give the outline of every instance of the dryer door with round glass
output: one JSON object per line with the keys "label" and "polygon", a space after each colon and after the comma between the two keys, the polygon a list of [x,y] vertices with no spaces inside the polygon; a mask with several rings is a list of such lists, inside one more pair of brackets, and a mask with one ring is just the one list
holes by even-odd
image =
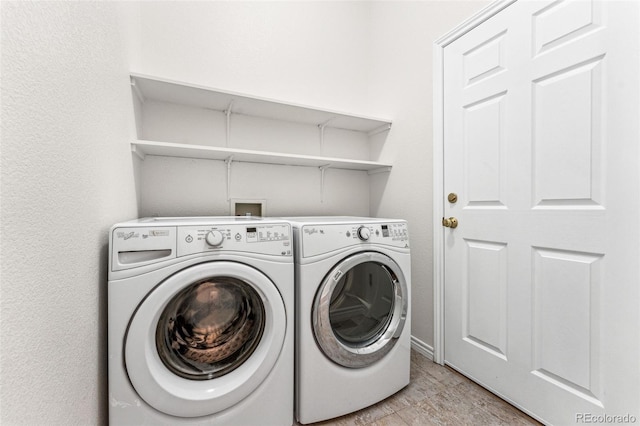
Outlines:
{"label": "dryer door with round glass", "polygon": [[408,292],[405,278],[399,266],[389,257],[377,252],[364,252],[347,257],[335,266],[325,278],[316,295],[313,308],[313,325],[315,337],[321,349],[328,358],[340,365],[351,368],[360,368],[368,366],[383,358],[395,345],[404,327],[408,306]]}
{"label": "dryer door with round glass", "polygon": [[275,365],[283,345],[287,323],[285,307],[281,295],[271,280],[258,270],[240,263],[221,261],[199,264],[180,271],[159,284],[141,303],[132,319],[126,336],[124,356],[128,375],[135,389],[145,402],[161,412],[181,417],[194,417],[217,413],[241,401],[260,385]]}

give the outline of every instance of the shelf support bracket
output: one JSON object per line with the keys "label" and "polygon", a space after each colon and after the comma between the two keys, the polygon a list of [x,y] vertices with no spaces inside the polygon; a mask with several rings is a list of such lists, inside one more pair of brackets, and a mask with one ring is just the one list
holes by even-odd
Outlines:
{"label": "shelf support bracket", "polygon": [[378,174],[383,173],[387,173],[391,172],[391,167],[385,166],[387,167],[381,167],[367,171],[367,174],[370,175]]}
{"label": "shelf support bracket", "polygon": [[319,124],[318,127],[320,131],[320,150],[321,154],[323,154],[324,148],[324,133],[325,129],[328,125],[334,118],[334,116],[323,123]]}
{"label": "shelf support bracket", "polygon": [[144,161],[146,156],[145,155],[136,145],[132,144],[131,146],[131,150],[139,159]]}
{"label": "shelf support bracket", "polygon": [[230,202],[231,198],[231,194],[230,190],[231,184],[231,171],[233,159],[233,156],[229,156],[226,160],[225,158],[225,163],[227,167],[227,201]]}
{"label": "shelf support bracket", "polygon": [[320,185],[320,190],[321,194],[320,195],[320,199],[321,203],[324,203],[324,191],[325,171],[329,168],[331,168],[331,164],[326,164],[328,165],[320,166],[319,169],[321,173],[320,180],[321,180]]}
{"label": "shelf support bracket", "polygon": [[391,129],[391,124],[385,124],[381,126],[368,132],[367,135],[368,136],[370,137],[377,134],[387,131]]}
{"label": "shelf support bracket", "polygon": [[234,102],[235,101],[231,100],[227,108],[224,112],[226,117],[226,128],[225,126],[226,133],[226,137],[225,144],[226,142],[226,147],[229,147],[230,137],[230,119],[232,111],[232,107]]}
{"label": "shelf support bracket", "polygon": [[141,103],[145,103],[145,98],[142,92],[136,83],[136,81],[134,77],[130,77],[130,84],[133,89],[134,92]]}

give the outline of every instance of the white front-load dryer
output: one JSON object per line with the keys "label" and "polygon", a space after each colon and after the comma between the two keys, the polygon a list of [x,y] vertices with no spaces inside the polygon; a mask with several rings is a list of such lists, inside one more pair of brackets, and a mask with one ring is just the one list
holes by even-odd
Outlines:
{"label": "white front-load dryer", "polygon": [[294,277],[291,227],[287,222],[267,219],[202,217],[198,218],[149,218],[114,225],[110,232],[108,300],[109,370],[109,422],[114,425],[183,425],[208,424],[231,425],[291,425],[293,421],[293,384]]}
{"label": "white front-load dryer", "polygon": [[410,359],[410,309],[411,271],[408,227],[403,220],[344,217],[287,217],[294,229],[296,285],[296,415],[299,422],[305,424],[326,420],[353,412],[376,403],[397,392],[409,383]]}

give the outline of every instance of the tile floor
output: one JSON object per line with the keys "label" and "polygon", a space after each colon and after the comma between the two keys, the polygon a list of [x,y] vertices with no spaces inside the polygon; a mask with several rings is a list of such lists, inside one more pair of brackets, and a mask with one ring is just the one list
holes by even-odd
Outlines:
{"label": "tile floor", "polygon": [[540,423],[453,370],[436,364],[416,351],[411,352],[411,383],[398,393],[375,405],[354,413],[328,421],[316,423],[313,426],[337,425],[335,426],[360,425],[393,426],[466,425],[540,425]]}

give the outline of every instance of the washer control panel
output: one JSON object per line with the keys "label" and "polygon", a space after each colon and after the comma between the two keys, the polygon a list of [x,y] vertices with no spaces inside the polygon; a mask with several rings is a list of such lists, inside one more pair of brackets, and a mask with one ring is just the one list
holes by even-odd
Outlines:
{"label": "washer control panel", "polygon": [[182,226],[177,228],[177,256],[220,250],[259,253],[270,255],[292,256],[290,225],[284,224],[271,224],[249,225],[225,224],[223,225],[201,226]]}
{"label": "washer control panel", "polygon": [[302,241],[302,257],[313,256],[356,245],[368,244],[390,246],[401,248],[409,248],[409,237],[407,224],[403,221],[396,222],[370,223],[303,225],[300,230],[300,234]]}
{"label": "washer control panel", "polygon": [[271,256],[292,256],[292,232],[289,224],[285,223],[259,224],[194,225],[178,226],[131,226],[113,227],[111,238],[111,270],[115,271],[134,268],[182,256],[219,251],[239,252],[259,254]]}

